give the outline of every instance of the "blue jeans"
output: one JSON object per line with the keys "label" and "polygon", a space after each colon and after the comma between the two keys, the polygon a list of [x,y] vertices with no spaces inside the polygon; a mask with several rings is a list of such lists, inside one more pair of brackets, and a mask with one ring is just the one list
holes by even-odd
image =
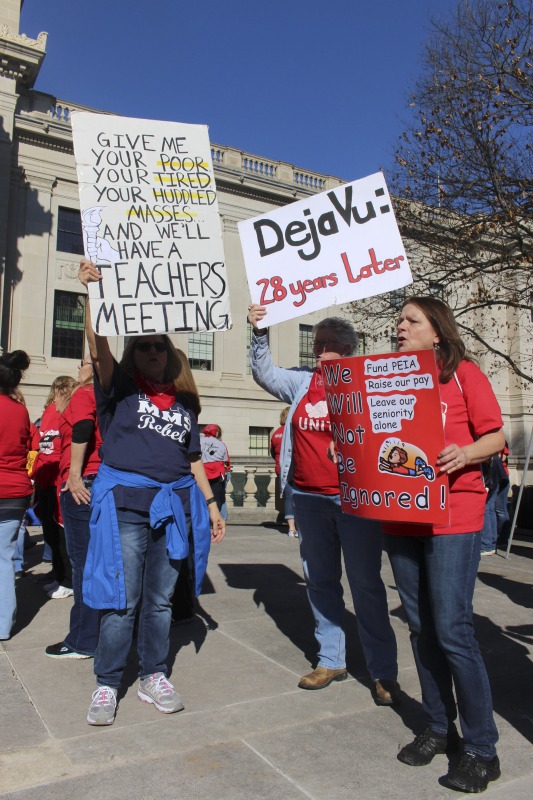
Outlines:
{"label": "blue jeans", "polygon": [[487,499],[485,509],[483,528],[481,534],[481,551],[491,551],[496,548],[498,535],[496,509],[497,491],[495,490],[487,494]]}
{"label": "blue jeans", "polygon": [[343,599],[341,552],[344,556],[345,569],[352,595],[360,639],[368,669],[373,680],[382,679],[397,680],[397,653],[396,640],[389,619],[386,591],[381,577],[382,535],[379,523],[342,514],[339,495],[326,495],[303,492],[294,487],[293,499],[300,539],[301,556],[309,600],[315,620],[315,635],[319,648],[318,665],[337,670],[346,666],[344,622],[345,607]]}
{"label": "blue jeans", "polygon": [[117,509],[124,572],[127,606],[125,610],[112,610],[102,612],[98,645],[95,653],[94,668],[97,684],[118,688],[132,642],[137,607],[140,603],[137,642],[140,664],[139,677],[143,677],[157,672],[168,673],[167,663],[172,604],[171,599],[182,561],[169,560],[166,547],[166,537],[164,528],[155,531],[150,528],[149,514],[130,510]]}
{"label": "blue jeans", "polygon": [[82,589],[83,575],[90,536],[89,523],[91,510],[89,505],[77,505],[70,491],[61,492],[60,499],[65,532],[67,550],[72,568],[72,586],[74,593],[74,603],[71,610],[69,632],[64,640],[65,644],[80,654],[92,656],[95,652],[98,641],[100,612],[88,606],[83,602]]}
{"label": "blue jeans", "polygon": [[9,639],[16,614],[15,572],[13,564],[13,559],[20,527],[30,500],[30,496],[23,498],[14,498],[0,499],[0,640]]}
{"label": "blue jeans", "polygon": [[287,482],[284,492],[283,496],[284,504],[284,515],[285,519],[294,519],[294,503],[293,498],[294,488],[291,483]]}
{"label": "blue jeans", "polygon": [[13,555],[13,566],[15,573],[22,572],[24,569],[24,547],[27,533],[26,524],[26,512],[19,527],[15,549]]}
{"label": "blue jeans", "polygon": [[509,478],[500,487],[496,494],[495,508],[498,540],[497,541],[500,546],[506,546],[508,542],[510,531],[510,519],[508,507],[508,497],[510,485]]}
{"label": "blue jeans", "polygon": [[[498,734],[493,716],[491,691],[486,670],[474,632],[472,599],[480,557],[481,532],[430,536],[385,536],[386,546],[410,631],[412,647],[422,691],[422,701],[430,729],[441,735],[446,734],[450,723],[456,718],[458,708],[465,750],[488,759],[495,757]],[[454,698],[453,685],[456,693],[457,705]]]}

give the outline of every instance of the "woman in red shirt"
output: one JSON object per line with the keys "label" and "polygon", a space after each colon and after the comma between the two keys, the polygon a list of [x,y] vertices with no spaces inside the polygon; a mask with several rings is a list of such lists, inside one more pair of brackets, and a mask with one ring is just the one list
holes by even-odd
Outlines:
{"label": "woman in red shirt", "polygon": [[435,348],[439,370],[439,383],[446,444],[435,465],[450,477],[450,525],[383,524],[387,549],[411,634],[411,641],[422,691],[422,700],[427,719],[427,729],[398,752],[398,759],[412,767],[431,763],[433,756],[459,749],[459,738],[454,722],[458,711],[463,735],[463,752],[459,762],[451,765],[445,785],[463,792],[480,792],[487,788],[488,782],[501,776],[495,745],[499,735],[493,718],[491,691],[485,667],[474,632],[472,600],[479,561],[486,495],[479,464],[504,447],[501,412],[489,381],[467,354],[450,308],[436,297],[410,297],[402,309],[397,327],[400,352]]}
{"label": "woman in red shirt", "polygon": [[0,356],[0,640],[9,640],[16,613],[15,574],[12,558],[15,551],[19,529],[32,495],[32,485],[26,469],[26,464],[30,439],[30,422],[27,408],[11,396],[21,381],[24,371],[29,367],[30,359],[24,351],[17,350]]}
{"label": "woman in red shirt", "polygon": [[78,388],[74,391],[66,408],[60,416],[59,426],[61,446],[59,468],[60,501],[68,554],[72,570],[72,584],[74,603],[71,610],[69,632],[63,641],[47,647],[45,652],[49,657],[60,658],[82,659],[94,656],[99,634],[99,612],[83,603],[82,582],[90,535],[89,525],[90,517],[90,491],[100,464],[99,451],[102,441],[98,425],[93,384],[93,367],[90,359],[84,359],[78,367]]}

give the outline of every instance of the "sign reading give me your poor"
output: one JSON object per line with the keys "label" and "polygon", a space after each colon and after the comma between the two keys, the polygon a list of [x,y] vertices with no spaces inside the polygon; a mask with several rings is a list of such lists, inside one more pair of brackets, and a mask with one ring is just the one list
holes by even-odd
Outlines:
{"label": "sign reading give me your poor", "polygon": [[258,217],[238,223],[252,302],[267,307],[266,324],[271,325],[336,304],[341,304],[401,288],[413,281],[383,173],[379,172],[367,177],[274,210]]}
{"label": "sign reading give me your poor", "polygon": [[76,112],[72,117],[73,138],[80,193],[81,216],[85,255],[98,266],[103,280],[89,287],[92,323],[96,333],[110,336],[176,332],[225,330],[231,327],[228,284],[207,126],[119,117],[87,112]]}

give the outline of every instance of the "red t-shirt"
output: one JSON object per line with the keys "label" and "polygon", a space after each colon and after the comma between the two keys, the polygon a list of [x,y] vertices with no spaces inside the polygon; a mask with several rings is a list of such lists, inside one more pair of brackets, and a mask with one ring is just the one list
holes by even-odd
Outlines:
{"label": "red t-shirt", "polygon": [[313,374],[308,392],[299,403],[292,418],[294,468],[293,477],[295,486],[304,491],[329,495],[339,494],[337,467],[326,456],[332,438],[331,427],[325,396],[325,392],[321,372],[317,370]]}
{"label": "red t-shirt", "polygon": [[68,405],[60,418],[61,444],[61,453],[59,470],[61,484],[67,480],[70,467],[72,436],[72,429],[76,422],[90,420],[95,426],[87,444],[82,472],[83,476],[97,473],[100,464],[99,449],[102,443],[102,439],[99,430],[96,412],[96,404],[93,385],[80,386],[72,395]]}
{"label": "red t-shirt", "polygon": [[26,468],[27,457],[30,445],[30,422],[28,412],[25,406],[6,395],[0,395],[0,499],[25,497],[31,494],[33,490]]}
{"label": "red t-shirt", "polygon": [[[455,374],[448,383],[439,384],[446,446],[450,444],[456,444],[461,447],[473,443],[476,439],[489,432],[500,429],[503,425],[500,407],[488,379],[473,362],[462,361]],[[382,523],[384,532],[399,535],[411,535],[420,536],[475,532],[483,528],[486,499],[486,490],[482,478],[481,465],[468,465],[464,470],[452,473],[449,478],[450,488],[449,500],[450,518],[450,525],[411,525],[391,523]]]}
{"label": "red t-shirt", "polygon": [[59,478],[60,438],[59,424],[60,420],[60,415],[53,402],[44,409],[39,430],[39,452],[35,460],[32,476],[36,486],[43,489],[52,486],[57,486]]}
{"label": "red t-shirt", "polygon": [[280,473],[280,452],[284,429],[284,424],[272,433],[271,441],[270,452],[275,461],[275,471],[278,476]]}

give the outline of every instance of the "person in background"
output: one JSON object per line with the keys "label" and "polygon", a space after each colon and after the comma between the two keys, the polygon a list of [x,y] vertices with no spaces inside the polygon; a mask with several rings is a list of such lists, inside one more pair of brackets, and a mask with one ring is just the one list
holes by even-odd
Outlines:
{"label": "person in background", "polygon": [[30,446],[30,421],[26,406],[13,397],[31,360],[24,351],[17,350],[0,355],[0,641],[9,640],[16,615],[15,572],[13,566],[13,557],[21,524],[31,499],[33,488],[26,467],[27,457]]}
{"label": "person in background", "polygon": [[222,431],[219,425],[213,424],[209,424],[204,426],[201,432],[201,456],[203,465],[212,490],[213,495],[216,499],[219,510],[221,512],[226,502],[226,476],[231,470],[231,465],[226,445],[221,441]]}
{"label": "person in background", "polygon": [[383,523],[387,551],[410,631],[412,647],[422,691],[422,702],[427,720],[427,728],[399,751],[397,758],[407,765],[419,767],[430,763],[436,755],[460,750],[460,741],[454,722],[458,711],[463,737],[461,758],[450,765],[445,785],[462,792],[480,792],[501,775],[496,749],[498,733],[494,720],[490,684],[474,631],[472,602],[479,562],[486,495],[480,464],[504,446],[501,411],[489,381],[465,351],[451,308],[434,296],[408,298],[400,313],[397,329],[399,352],[435,349],[439,375],[439,386],[444,424],[445,444],[435,466],[449,477],[450,524],[446,525],[412,525],[396,523]]}
{"label": "person in background", "polygon": [[50,546],[52,553],[52,573],[42,577],[39,581],[51,599],[64,599],[72,596],[72,577],[70,561],[67,553],[65,536],[61,521],[58,497],[59,485],[60,436],[59,425],[61,412],[65,408],[76,385],[75,379],[68,376],[60,376],[53,381],[45,405],[39,429],[39,450],[31,475],[35,485],[35,492],[42,524],[44,541]]}
{"label": "person in background", "polygon": [[298,687],[316,691],[347,677],[344,624],[345,610],[341,580],[343,554],[346,573],[352,594],[360,640],[368,670],[371,676],[374,701],[379,705],[393,705],[399,697],[396,639],[389,618],[386,591],[381,577],[382,539],[379,523],[343,514],[341,510],[337,469],[328,457],[331,429],[320,365],[328,359],[353,355],[357,345],[357,334],[349,322],[339,318],[326,318],[313,328],[316,367],[285,369],[273,365],[264,324],[266,307],[251,305],[247,317],[254,330],[250,350],[252,373],[256,383],[278,399],[291,404],[281,444],[280,465],[281,493],[289,480],[294,484],[294,509],[297,520],[302,562],[310,605],[315,619],[315,634],[319,648],[317,668],[300,679]]}
{"label": "person in background", "polygon": [[[133,638],[135,621],[138,616],[137,648],[140,660],[138,697],[163,713],[177,713],[185,707],[168,677],[169,636],[171,620],[171,598],[182,562],[193,548],[195,593],[200,593],[211,541],[220,542],[226,530],[202,464],[197,420],[200,410],[199,397],[186,355],[174,347],[167,335],[131,336],[119,365],[112,356],[107,338],[93,333],[89,303],[86,308],[86,331],[95,372],[95,393],[99,426],[104,441],[100,452],[102,462],[91,490],[91,535],[84,576],[83,599],[89,607],[102,609],[99,640],[94,659],[96,682],[87,717],[89,725],[111,725],[115,718],[118,692]],[[82,259],[78,278],[84,286],[102,280],[96,265]]]}
{"label": "person in background", "polygon": [[293,488],[290,482],[286,483],[283,497],[281,497],[280,480],[280,458],[281,446],[286,420],[290,410],[290,406],[286,406],[280,414],[280,427],[274,431],[271,438],[270,453],[275,462],[275,471],[276,475],[275,488],[276,498],[280,497],[282,502],[282,509],[280,512],[280,518],[285,520],[288,525],[288,536],[298,538],[294,517],[293,500]]}
{"label": "person in background", "polygon": [[508,501],[510,485],[508,462],[509,450],[507,440],[503,449],[498,455],[503,467],[503,474],[501,478],[495,504],[496,521],[497,531],[497,547],[503,550],[507,548],[510,532],[510,519]]}
{"label": "person in background", "polygon": [[98,425],[93,384],[93,367],[90,359],[83,359],[78,368],[78,386],[74,391],[66,408],[61,415],[59,423],[61,448],[59,467],[60,489],[60,502],[68,555],[71,563],[74,600],[70,615],[69,632],[63,640],[46,648],[46,655],[53,658],[70,659],[81,659],[93,657],[97,646],[99,629],[99,612],[83,603],[82,582],[90,536],[90,503],[91,488],[100,465],[99,450],[102,443]]}

